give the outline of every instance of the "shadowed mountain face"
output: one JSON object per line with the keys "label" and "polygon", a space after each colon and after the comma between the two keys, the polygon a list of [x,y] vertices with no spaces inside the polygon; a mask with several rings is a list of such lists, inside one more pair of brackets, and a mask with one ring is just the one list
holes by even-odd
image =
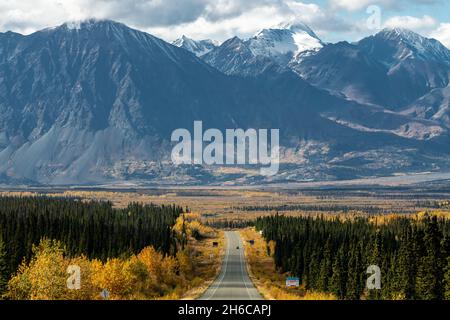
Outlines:
{"label": "shadowed mountain face", "polygon": [[[439,167],[447,163],[447,154],[441,152],[447,141],[447,127],[431,117],[417,117],[409,113],[394,113],[382,107],[347,100],[339,88],[330,94],[325,84],[300,78],[297,69],[282,65],[266,56],[255,55],[244,41],[234,37],[200,59],[196,55],[150,35],[111,21],[90,21],[71,23],[25,36],[9,32],[0,34],[0,181],[5,183],[92,184],[129,181],[155,184],[218,183],[229,181],[239,183],[269,182],[246,167],[230,172],[213,167],[187,166],[175,167],[170,161],[172,131],[179,128],[192,129],[194,120],[202,120],[205,128],[257,128],[280,128],[282,151],[281,173],[269,181],[296,181],[306,179],[346,178]],[[385,65],[372,58],[363,50],[348,44],[337,44],[346,53],[349,67],[354,55],[360,65],[379,70],[380,77],[384,77]],[[326,46],[312,57],[324,55],[331,46]],[[328,61],[330,72],[338,73]],[[351,75],[343,75],[342,82]]]}
{"label": "shadowed mountain face", "polygon": [[410,104],[433,89],[445,87],[449,84],[450,66],[450,51],[437,41],[433,39],[428,39],[407,30],[393,29],[395,30],[384,30],[374,36],[366,38],[354,45],[345,42],[329,45],[314,55],[306,58],[302,63],[294,65],[293,68],[304,78],[317,86],[342,93],[349,98],[360,102],[377,104],[393,110],[398,110]]}
{"label": "shadowed mountain face", "polygon": [[389,96],[393,97],[390,106],[394,109],[398,109],[407,105],[434,89],[446,87],[449,83],[450,71],[450,51],[437,40],[425,38],[413,32],[403,29],[387,29],[382,31],[374,36],[363,39],[358,43],[358,47],[367,54],[386,66],[390,87]]}
{"label": "shadowed mountain face", "polygon": [[253,76],[263,73],[265,70],[274,68],[281,70],[288,70],[288,68],[284,68],[268,57],[254,55],[248,43],[236,37],[235,37],[226,41],[220,46],[202,57],[203,60],[220,71],[228,75]]}
{"label": "shadowed mountain face", "polygon": [[402,114],[408,115],[417,118],[434,120],[443,123],[446,127],[450,128],[450,86],[444,88],[432,89],[432,91],[419,99],[403,110]]}
{"label": "shadowed mountain face", "polygon": [[385,93],[390,91],[390,86],[386,67],[381,63],[370,56],[356,46],[345,42],[341,42],[336,44],[331,44],[322,49],[318,53],[307,58],[300,64],[291,66],[305,79],[318,87],[344,94],[348,99],[359,101],[363,103],[373,103],[381,105],[389,105],[393,96]]}

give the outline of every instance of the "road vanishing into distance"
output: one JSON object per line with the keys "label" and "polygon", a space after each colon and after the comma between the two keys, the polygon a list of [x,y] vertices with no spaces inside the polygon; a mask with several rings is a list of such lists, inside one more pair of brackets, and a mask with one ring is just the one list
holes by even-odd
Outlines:
{"label": "road vanishing into distance", "polygon": [[254,286],[248,275],[247,268],[245,260],[243,244],[240,236],[238,232],[225,232],[227,246],[225,256],[222,264],[221,273],[200,299],[201,300],[262,300],[262,297]]}

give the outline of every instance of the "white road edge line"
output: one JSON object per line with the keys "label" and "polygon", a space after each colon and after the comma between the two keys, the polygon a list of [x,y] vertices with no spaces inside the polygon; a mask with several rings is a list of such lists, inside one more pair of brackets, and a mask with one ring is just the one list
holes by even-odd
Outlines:
{"label": "white road edge line", "polygon": [[225,256],[225,265],[222,271],[223,271],[219,279],[220,279],[215,289],[211,292],[210,297],[205,300],[210,300],[212,299],[219,288],[220,287],[227,272],[228,260],[230,249],[230,242],[229,237],[227,232],[226,231],[225,236],[226,236],[227,248]]}
{"label": "white road edge line", "polygon": [[239,241],[241,246],[240,255],[241,256],[240,263],[242,279],[246,288],[246,290],[250,300],[254,300],[251,294],[247,285],[247,281],[245,279],[244,274],[245,276],[244,270],[245,256],[243,253],[244,248],[244,244],[239,234],[238,235]]}

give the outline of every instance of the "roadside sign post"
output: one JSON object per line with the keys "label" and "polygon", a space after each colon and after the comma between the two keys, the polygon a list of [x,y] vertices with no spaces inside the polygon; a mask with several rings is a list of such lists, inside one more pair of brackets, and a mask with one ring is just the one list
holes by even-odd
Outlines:
{"label": "roadside sign post", "polygon": [[300,279],[297,277],[288,277],[286,280],[286,287],[289,288],[296,288],[300,286]]}

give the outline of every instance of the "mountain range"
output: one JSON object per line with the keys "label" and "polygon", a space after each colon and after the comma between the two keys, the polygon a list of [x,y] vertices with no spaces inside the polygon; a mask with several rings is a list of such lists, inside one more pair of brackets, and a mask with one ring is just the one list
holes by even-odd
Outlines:
{"label": "mountain range", "polygon": [[[249,39],[232,38],[220,44],[210,40],[195,41],[184,36],[171,44],[151,35],[110,20],[88,20],[45,29],[26,36],[11,32],[0,33],[0,183],[11,185],[95,185],[113,183],[153,185],[190,185],[201,184],[240,185],[358,178],[430,171],[441,172],[450,168],[450,88],[450,51],[436,40],[426,38],[406,29],[387,29],[357,42],[324,43],[306,24],[296,22],[262,30]],[[177,127],[192,130],[194,120],[202,120],[205,128],[280,128],[281,160],[280,173],[272,177],[259,176],[259,169],[252,166],[229,167],[225,166],[175,165],[170,162],[170,135]]]}

